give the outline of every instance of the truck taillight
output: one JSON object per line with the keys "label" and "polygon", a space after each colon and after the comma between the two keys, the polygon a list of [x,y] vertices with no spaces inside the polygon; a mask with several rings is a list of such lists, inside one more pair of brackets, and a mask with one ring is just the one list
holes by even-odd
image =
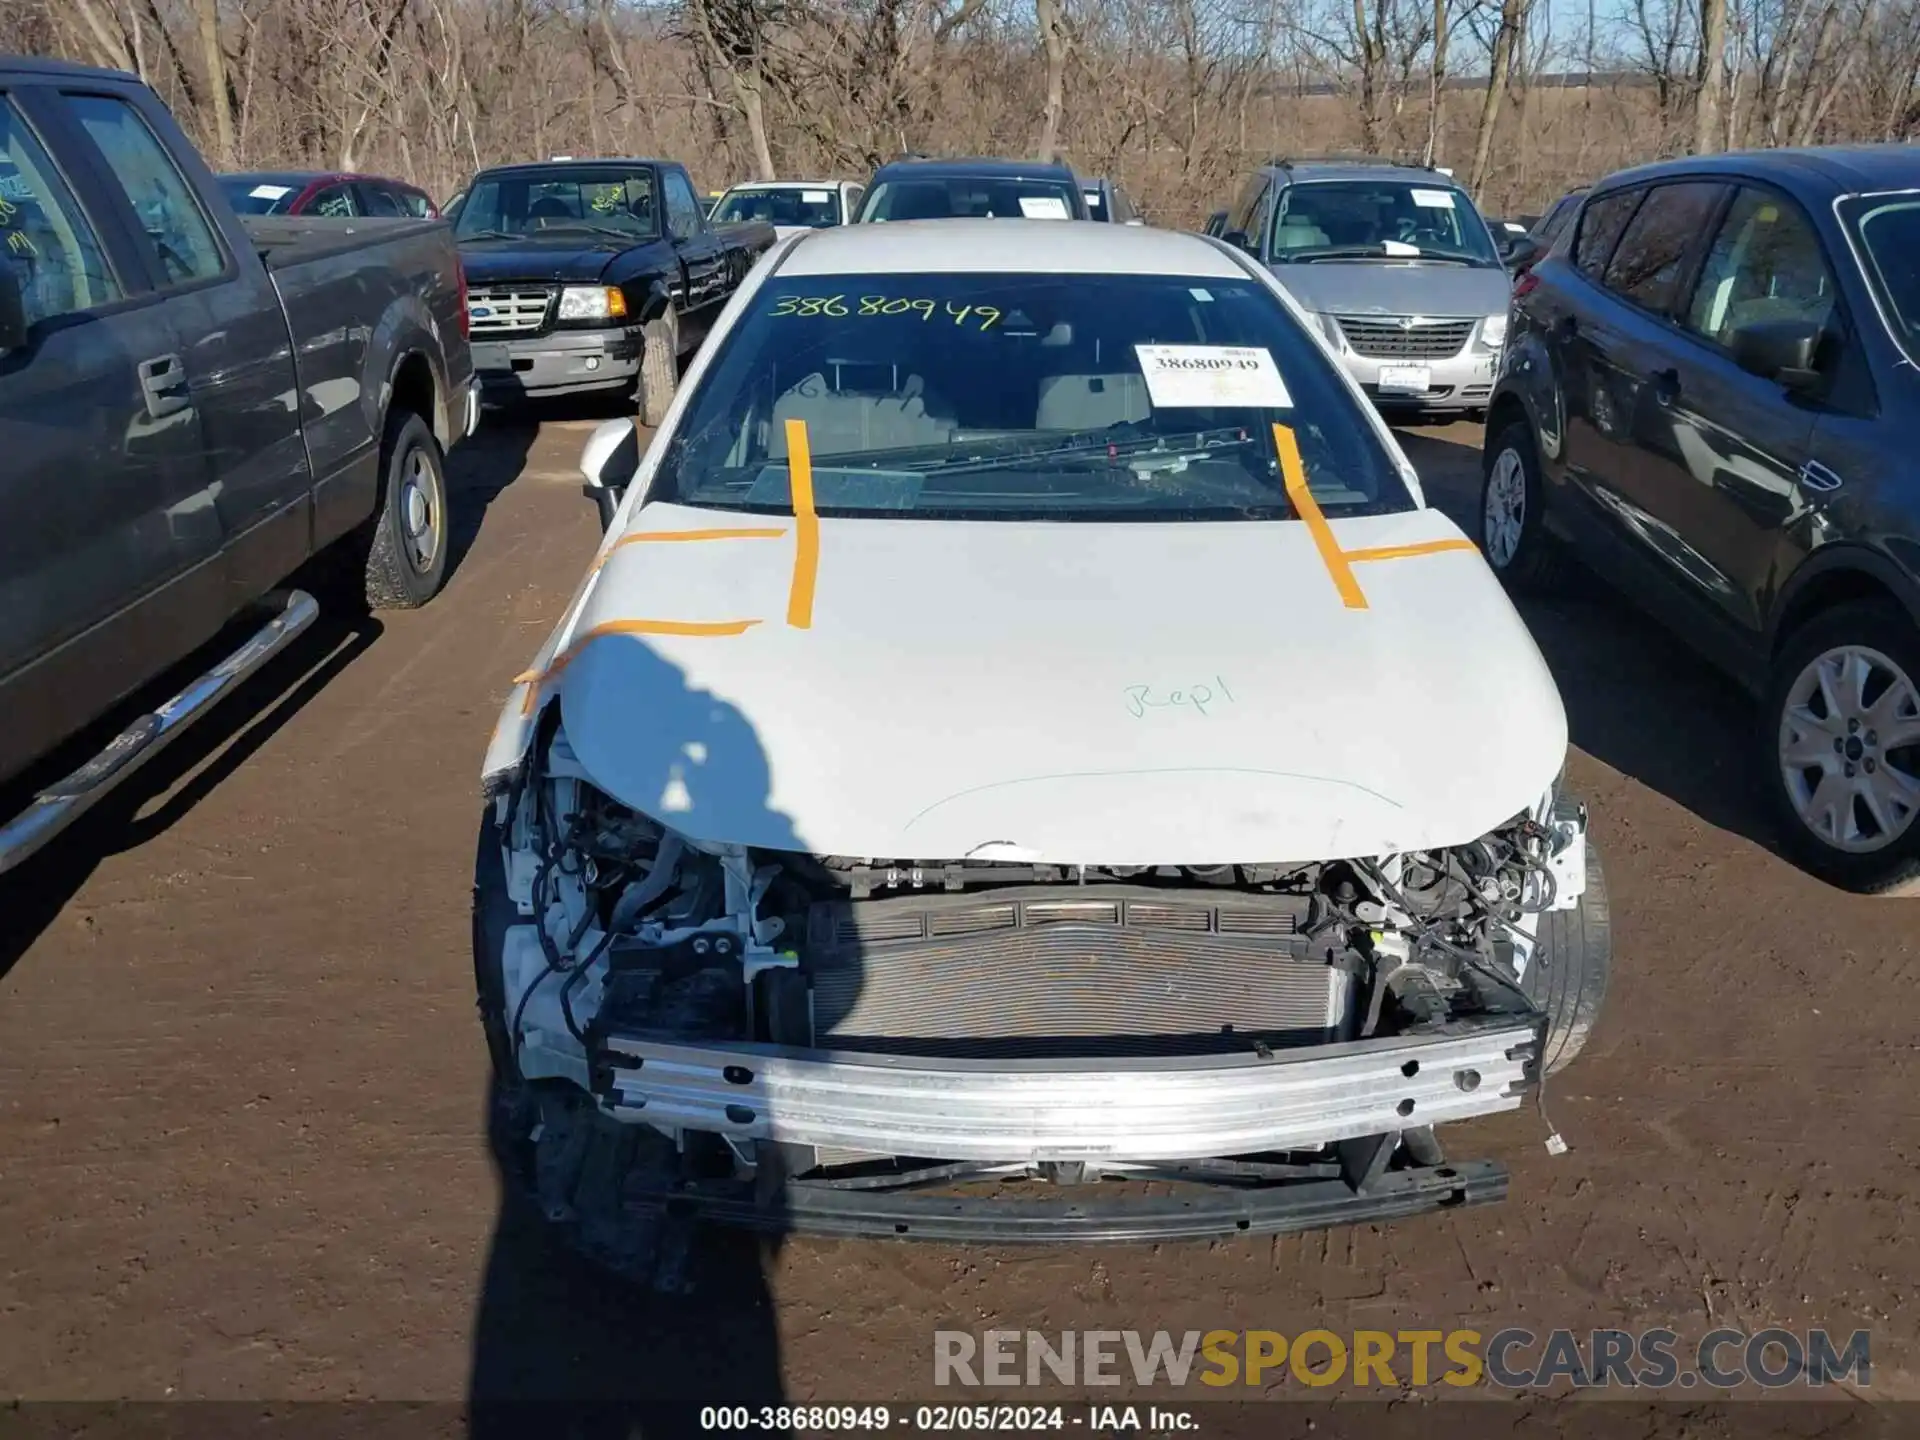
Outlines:
{"label": "truck taillight", "polygon": [[470,322],[468,285],[463,266],[456,262],[459,325],[463,338],[470,338]]}

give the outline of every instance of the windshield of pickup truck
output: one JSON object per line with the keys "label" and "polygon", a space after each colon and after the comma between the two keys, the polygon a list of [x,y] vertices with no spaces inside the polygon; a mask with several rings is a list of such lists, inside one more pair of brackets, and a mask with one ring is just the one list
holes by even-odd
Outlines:
{"label": "windshield of pickup truck", "polygon": [[899,518],[1094,520],[1255,520],[1293,517],[1276,454],[1275,423],[1294,429],[1311,495],[1329,515],[1377,514],[1414,508],[1412,498],[1370,420],[1326,357],[1270,289],[1256,281],[1172,276],[948,273],[776,277],[751,296],[748,312],[724,341],[670,444],[649,497],[724,510],[788,513],[790,421],[804,423],[816,504],[821,514]]}
{"label": "windshield of pickup truck", "polygon": [[1078,188],[1071,183],[1046,179],[988,177],[972,178],[940,177],[881,181],[869,193],[859,216],[862,222],[898,221],[968,217],[983,218],[1075,219]]}
{"label": "windshield of pickup truck", "polygon": [[730,191],[720,200],[711,217],[714,223],[750,222],[758,221],[784,227],[828,228],[841,224],[841,213],[837,190],[832,188],[794,186],[775,188],[738,189]]}
{"label": "windshield of pickup truck", "polygon": [[560,172],[478,177],[467,192],[454,227],[457,241],[547,236],[602,236],[643,240],[659,235],[658,210],[651,171],[616,168],[590,170],[572,167]]}
{"label": "windshield of pickup truck", "polygon": [[1429,184],[1394,181],[1297,181],[1282,190],[1274,221],[1271,250],[1274,260],[1285,263],[1374,258],[1426,259],[1498,268],[1501,264],[1488,229],[1465,194],[1442,179]]}

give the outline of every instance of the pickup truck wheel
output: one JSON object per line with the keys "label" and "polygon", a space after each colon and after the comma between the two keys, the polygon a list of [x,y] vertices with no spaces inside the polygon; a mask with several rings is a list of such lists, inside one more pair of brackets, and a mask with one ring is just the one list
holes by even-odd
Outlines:
{"label": "pickup truck wheel", "polygon": [[388,417],[382,452],[383,485],[364,573],[366,601],[374,609],[415,609],[427,603],[444,584],[448,560],[447,490],[440,447],[424,419],[410,411],[397,411]]}
{"label": "pickup truck wheel", "polygon": [[1610,905],[1599,853],[1589,834],[1585,847],[1586,877],[1584,893],[1575,908],[1550,912],[1540,921],[1539,942],[1521,980],[1521,989],[1549,1018],[1543,1060],[1547,1074],[1556,1074],[1581,1053],[1599,1016],[1609,984],[1612,959]]}
{"label": "pickup truck wheel", "polygon": [[664,420],[676,392],[678,379],[678,324],[676,311],[669,307],[664,314],[644,327],[639,399],[642,423],[650,428],[658,427]]}

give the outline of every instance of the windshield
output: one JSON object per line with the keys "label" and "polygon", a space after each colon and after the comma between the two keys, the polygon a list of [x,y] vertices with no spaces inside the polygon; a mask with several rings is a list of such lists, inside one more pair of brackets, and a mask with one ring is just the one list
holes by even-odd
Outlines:
{"label": "windshield", "polygon": [[829,188],[790,187],[730,191],[721,199],[711,218],[717,223],[760,221],[783,227],[828,228],[842,223],[837,190]]}
{"label": "windshield", "polygon": [[1844,223],[1852,230],[1864,259],[1866,276],[1899,344],[1913,363],[1920,364],[1920,194],[1906,193],[1847,197],[1837,208]]}
{"label": "windshield", "polygon": [[1083,214],[1075,184],[1043,178],[989,177],[972,178],[942,177],[880,181],[869,194],[860,215],[861,222],[970,217],[984,218],[1074,219]]}
{"label": "windshield", "polygon": [[306,182],[262,176],[231,175],[217,177],[219,185],[233,210],[240,215],[257,215],[284,214],[306,186]]}
{"label": "windshield", "polygon": [[1254,520],[1292,517],[1276,457],[1275,423],[1294,428],[1311,494],[1328,514],[1370,514],[1414,508],[1411,497],[1365,413],[1322,352],[1270,289],[1254,280],[1131,275],[891,274],[774,278],[751,298],[749,312],[725,341],[670,445],[648,497],[725,510],[790,513],[788,446],[794,422],[804,424],[817,509],[826,514],[896,518],[1099,520]]}
{"label": "windshield", "polygon": [[456,240],[548,235],[595,235],[638,241],[658,235],[657,209],[651,171],[610,168],[603,170],[569,170],[563,175],[533,174],[478,178],[464,197],[455,226]]}
{"label": "windshield", "polygon": [[1431,185],[1400,181],[1315,181],[1293,183],[1282,190],[1274,221],[1271,250],[1275,261],[1290,262],[1359,258],[1418,258],[1497,267],[1501,265],[1486,226],[1465,193],[1440,180]]}

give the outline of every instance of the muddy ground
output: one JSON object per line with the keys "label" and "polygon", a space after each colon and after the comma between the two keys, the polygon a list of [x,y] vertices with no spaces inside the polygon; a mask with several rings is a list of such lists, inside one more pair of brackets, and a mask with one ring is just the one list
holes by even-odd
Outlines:
{"label": "muddy ground", "polygon": [[[591,416],[517,427],[495,418],[455,463],[462,552],[447,592],[427,610],[316,634],[110,806],[0,890],[0,1396],[459,1399],[471,1394],[856,1399],[929,1395],[934,1328],[1398,1328],[1595,1326],[1873,1331],[1873,1393],[1914,1397],[1919,1276],[1908,1212],[1916,1196],[1920,901],[1850,899],[1800,874],[1776,854],[1748,772],[1750,716],[1737,693],[1619,602],[1595,592],[1527,607],[1572,717],[1572,780],[1590,803],[1613,894],[1618,962],[1611,1005],[1584,1058],[1548,1096],[1571,1153],[1550,1158],[1532,1110],[1451,1135],[1453,1147],[1510,1164],[1513,1195],[1503,1206],[1308,1237],[1158,1247],[986,1251],[794,1241],[767,1255],[725,1245],[696,1261],[691,1295],[637,1294],[585,1270],[502,1210],[483,1134],[484,1051],[474,1019],[467,916],[480,757],[499,702],[571,591],[597,534],[572,466]],[[1476,479],[1478,431],[1459,425],[1408,438],[1431,491],[1458,514]]]}

